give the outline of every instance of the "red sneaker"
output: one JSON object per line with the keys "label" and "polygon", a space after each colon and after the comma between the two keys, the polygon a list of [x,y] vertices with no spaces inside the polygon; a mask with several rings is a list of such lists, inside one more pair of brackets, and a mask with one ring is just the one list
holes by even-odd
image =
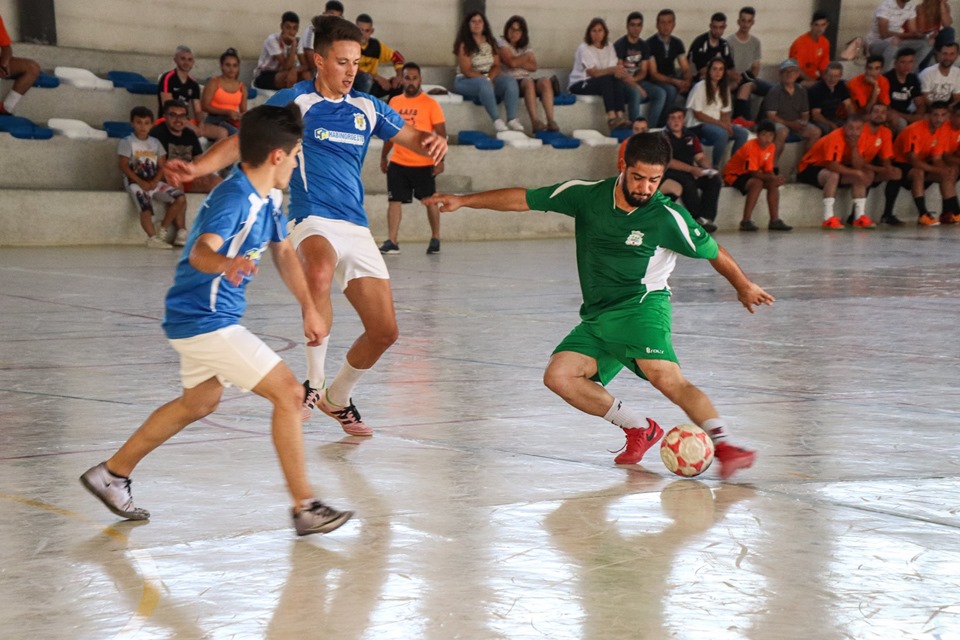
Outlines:
{"label": "red sneaker", "polygon": [[647,418],[648,428],[622,428],[626,436],[626,441],[621,453],[615,458],[615,464],[637,464],[642,458],[646,451],[659,441],[664,432],[660,426],[652,419]]}
{"label": "red sneaker", "polygon": [[751,467],[757,454],[754,452],[728,443],[724,440],[715,443],[715,459],[720,462],[720,477],[724,480],[729,479],[737,470]]}
{"label": "red sneaker", "polygon": [[838,216],[832,216],[826,220],[822,222],[821,228],[825,230],[843,230],[844,226]]}
{"label": "red sneaker", "polygon": [[856,228],[867,229],[875,229],[877,225],[865,214],[858,218],[853,221],[852,226]]}
{"label": "red sneaker", "polygon": [[756,126],[756,122],[746,119],[742,117],[737,117],[732,120],[732,124],[735,124],[748,129],[752,129]]}
{"label": "red sneaker", "polygon": [[918,226],[936,226],[940,225],[940,221],[935,215],[928,213],[923,213],[918,218]]}
{"label": "red sneaker", "polygon": [[339,407],[328,400],[324,391],[316,405],[316,407],[324,413],[338,422],[343,430],[347,434],[355,436],[373,436],[373,429],[363,422],[359,413],[351,399],[350,404],[344,407]]}
{"label": "red sneaker", "polygon": [[956,224],[960,223],[960,213],[955,213],[945,212],[940,214],[939,218],[939,222],[944,225],[949,224]]}

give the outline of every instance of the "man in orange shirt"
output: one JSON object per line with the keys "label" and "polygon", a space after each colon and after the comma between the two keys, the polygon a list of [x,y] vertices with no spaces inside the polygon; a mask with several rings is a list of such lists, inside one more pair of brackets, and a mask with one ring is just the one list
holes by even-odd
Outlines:
{"label": "man in orange shirt", "polygon": [[[893,212],[896,196],[900,188],[899,182],[902,178],[902,170],[893,164],[893,132],[887,125],[888,115],[888,106],[878,102],[872,106],[858,143],[858,148],[861,157],[873,173],[872,186],[877,186],[883,182],[887,182],[887,188],[892,190],[893,196],[886,198],[884,213],[879,221],[892,226],[900,226],[904,223],[896,217]],[[847,224],[852,224],[852,217],[847,220]]]}
{"label": "man in orange shirt", "polygon": [[824,34],[829,24],[829,20],[825,12],[818,11],[813,14],[809,32],[802,34],[792,44],[789,50],[789,57],[798,61],[801,72],[801,84],[808,87],[821,78],[830,61],[830,44]]}
{"label": "man in orange shirt", "polygon": [[724,167],[723,175],[724,183],[740,191],[746,197],[740,226],[755,225],[750,218],[763,189],[767,189],[767,201],[770,218],[768,226],[769,230],[789,231],[793,228],[779,218],[779,189],[785,182],[785,178],[774,173],[775,146],[774,141],[776,128],[771,121],[762,121],[757,128],[757,137],[743,145],[730,159]]}
{"label": "man in orange shirt", "polygon": [[894,161],[904,174],[900,183],[888,183],[887,192],[888,198],[900,189],[892,189],[891,184],[910,190],[918,211],[918,224],[922,226],[936,226],[940,224],[939,219],[927,209],[924,195],[926,188],[936,181],[940,186],[944,213],[955,214],[959,211],[956,194],[957,167],[944,161],[944,154],[948,146],[949,133],[942,129],[948,118],[949,106],[945,101],[933,102],[924,119],[907,126],[897,137],[894,144]]}
{"label": "man in orange shirt", "polygon": [[10,38],[3,22],[2,16],[0,16],[0,79],[9,79],[14,80],[13,87],[0,105],[0,116],[11,115],[20,99],[26,94],[40,75],[40,67],[34,60],[14,57]]}
{"label": "man in orange shirt", "polygon": [[[378,248],[382,254],[399,254],[398,234],[402,213],[402,204],[411,203],[414,196],[421,200],[436,193],[435,177],[444,171],[443,158],[435,167],[433,160],[403,147],[393,145],[389,140],[384,142],[381,157],[381,171],[387,175],[388,197],[388,228],[389,238]],[[411,126],[420,131],[434,131],[439,136],[446,138],[445,117],[437,101],[421,91],[422,80],[420,66],[408,61],[402,68],[401,75],[402,94],[391,98],[390,104]],[[426,253],[435,254],[440,252],[439,226],[440,215],[437,205],[425,205],[432,234]],[[388,159],[392,148],[394,152],[392,159]]]}
{"label": "man in orange shirt", "polygon": [[850,115],[844,126],[819,139],[803,157],[798,167],[797,181],[823,189],[823,222],[821,228],[827,230],[843,230],[844,225],[834,211],[836,193],[839,185],[852,186],[854,210],[853,226],[860,228],[875,228],[876,224],[865,214],[866,190],[873,180],[873,173],[864,163],[858,149],[858,142],[864,127],[864,119],[860,114]]}
{"label": "man in orange shirt", "polygon": [[[951,106],[948,122],[941,126],[945,145],[943,159],[949,165],[956,169],[960,177],[960,102]],[[955,224],[960,223],[960,214],[948,210],[946,205],[938,220],[943,224]]]}
{"label": "man in orange shirt", "polygon": [[874,104],[880,103],[886,105],[890,105],[890,84],[888,79],[882,74],[884,61],[883,55],[872,55],[867,58],[865,66],[865,72],[851,79],[847,84],[851,100],[856,112],[866,116],[871,110]]}

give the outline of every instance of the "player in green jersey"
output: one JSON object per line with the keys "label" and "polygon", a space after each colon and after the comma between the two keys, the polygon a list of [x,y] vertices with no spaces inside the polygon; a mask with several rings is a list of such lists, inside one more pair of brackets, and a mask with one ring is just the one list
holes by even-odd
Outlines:
{"label": "player in green jersey", "polygon": [[690,213],[657,191],[672,154],[670,144],[659,132],[634,135],[627,144],[617,177],[596,181],[573,180],[540,189],[509,188],[462,195],[437,194],[424,200],[424,204],[438,204],[444,213],[463,207],[501,211],[553,211],[574,217],[578,271],[583,299],[580,311],[581,321],[554,351],[544,375],[545,385],[578,410],[601,417],[625,430],[626,446],[614,461],[618,464],[636,464],[664,433],[654,420],[641,418],[603,388],[624,366],[649,382],[685,412],[690,419],[712,436],[724,480],[737,470],[751,466],[756,453],[727,442],[724,422],[708,397],[683,376],[671,343],[671,311],[667,281],[679,255],[705,259],[734,287],[741,303],[753,314],[755,306],[772,304],[775,298],[750,280],[730,255],[693,218]]}

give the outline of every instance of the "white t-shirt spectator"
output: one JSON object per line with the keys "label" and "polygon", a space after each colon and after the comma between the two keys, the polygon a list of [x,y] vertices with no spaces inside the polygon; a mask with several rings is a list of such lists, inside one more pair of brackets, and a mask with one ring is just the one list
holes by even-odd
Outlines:
{"label": "white t-shirt spectator", "polygon": [[[133,133],[119,141],[117,154],[128,159],[128,166],[140,179],[151,180],[157,175],[159,168],[159,159],[166,156],[166,152],[159,140],[151,136],[143,140],[137,138]],[[124,186],[130,182],[124,174]]]}
{"label": "white t-shirt spectator", "polygon": [[[267,37],[264,42],[262,52],[259,58],[257,66],[254,72],[254,77],[258,76],[264,71],[276,71],[280,68],[280,64],[275,56],[282,55],[285,59],[290,53],[291,45],[284,45],[281,39],[281,32],[276,32]],[[297,53],[302,55],[303,51],[302,40],[298,39],[297,46]]]}
{"label": "white t-shirt spectator", "polygon": [[719,94],[713,103],[708,102],[706,88],[706,81],[699,81],[693,86],[688,97],[686,105],[685,126],[690,128],[705,124],[695,118],[693,111],[696,111],[718,120],[721,119],[722,112],[728,112],[732,111],[732,102],[729,96],[729,91],[727,98],[727,106],[724,107]]}
{"label": "white t-shirt spectator", "polygon": [[587,69],[600,69],[614,67],[618,65],[618,58],[612,44],[599,48],[582,42],[576,50],[573,68],[569,77],[569,87],[588,79]]}
{"label": "white t-shirt spectator", "polygon": [[929,95],[930,102],[943,101],[951,101],[954,94],[960,94],[960,68],[951,65],[948,76],[943,76],[940,72],[939,65],[934,65],[922,71],[919,76],[921,84],[921,89],[924,95]]}
{"label": "white t-shirt spectator", "polygon": [[879,25],[879,20],[884,19],[888,20],[888,27],[890,32],[895,33],[899,33],[904,31],[904,24],[909,20],[915,19],[916,15],[916,7],[913,0],[908,0],[902,9],[895,0],[883,0],[876,10],[870,32],[867,34],[866,43],[868,45],[884,39],[880,36]]}

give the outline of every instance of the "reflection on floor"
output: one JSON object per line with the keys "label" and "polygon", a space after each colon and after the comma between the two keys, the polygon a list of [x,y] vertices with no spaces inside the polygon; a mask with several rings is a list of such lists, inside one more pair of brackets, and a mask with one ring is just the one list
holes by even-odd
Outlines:
{"label": "reflection on floor", "polygon": [[[134,496],[154,514],[150,523],[119,522],[80,488],[77,475],[115,450],[152,409],[178,393],[177,357],[162,337],[158,320],[176,256],[137,248],[0,249],[0,418],[0,627],[3,638],[421,638],[432,639],[621,638],[960,638],[960,401],[957,393],[960,229],[717,236],[757,281],[779,298],[753,317],[740,308],[732,289],[705,262],[682,261],[674,277],[674,341],[688,376],[715,400],[739,440],[761,452],[755,467],[722,484],[713,469],[695,481],[670,477],[654,451],[637,467],[617,468],[611,463],[622,434],[600,419],[579,415],[541,385],[542,369],[553,347],[576,322],[579,297],[571,240],[444,244],[442,256],[427,256],[414,244],[389,259],[402,337],[354,394],[358,406],[377,432],[370,440],[347,437],[325,418],[306,424],[308,464],[320,496],[358,512],[354,520],[332,535],[298,539],[292,534],[284,489],[269,437],[269,404],[229,389],[220,410],[147,458],[134,475]],[[298,309],[266,263],[252,286],[245,323],[282,354],[299,376],[305,372]],[[686,419],[644,382],[622,374],[610,387],[617,396],[668,427]],[[338,293],[327,373],[333,374],[361,327]]]}

